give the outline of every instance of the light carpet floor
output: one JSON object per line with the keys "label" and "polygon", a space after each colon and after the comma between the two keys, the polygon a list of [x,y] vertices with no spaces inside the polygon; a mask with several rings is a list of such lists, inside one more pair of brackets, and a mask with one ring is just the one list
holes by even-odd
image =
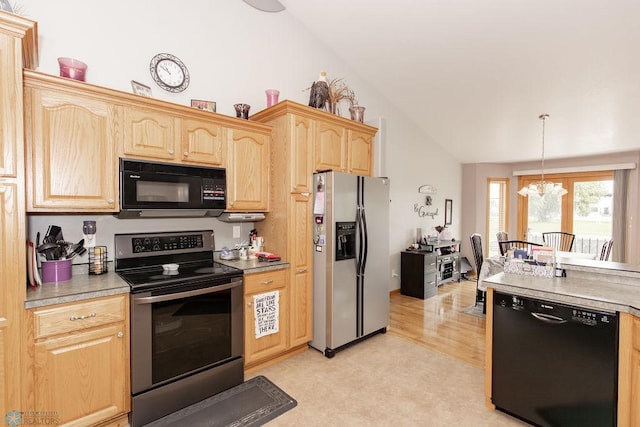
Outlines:
{"label": "light carpet floor", "polygon": [[397,337],[385,334],[375,336],[338,353],[331,360],[312,349],[253,374],[264,375],[297,400],[298,406],[268,423],[268,426],[483,426],[489,427],[516,426],[526,426],[522,422],[500,412],[488,409],[484,402],[484,371],[444,355],[432,352],[418,345]]}

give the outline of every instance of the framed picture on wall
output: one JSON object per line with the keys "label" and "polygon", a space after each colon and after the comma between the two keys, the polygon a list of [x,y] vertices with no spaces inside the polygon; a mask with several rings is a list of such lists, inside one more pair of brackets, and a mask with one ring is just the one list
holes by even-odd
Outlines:
{"label": "framed picture on wall", "polygon": [[452,223],[452,199],[445,199],[445,225],[451,225]]}

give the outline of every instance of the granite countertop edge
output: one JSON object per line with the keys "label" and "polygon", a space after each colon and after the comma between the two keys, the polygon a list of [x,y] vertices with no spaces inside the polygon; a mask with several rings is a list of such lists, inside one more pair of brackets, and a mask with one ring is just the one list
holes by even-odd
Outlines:
{"label": "granite countertop edge", "polygon": [[[113,271],[113,263],[109,261],[107,273],[99,275],[89,275],[87,264],[73,264],[72,269],[72,276],[70,280],[64,282],[50,283],[45,283],[36,288],[28,287],[26,295],[25,308],[30,309],[86,300],[108,296],[131,293],[129,284]],[[253,274],[262,272],[289,268],[290,264],[282,261],[274,262],[261,262],[257,260],[246,260],[228,261],[217,259],[216,262],[242,270],[244,274]]]}
{"label": "granite countertop edge", "polygon": [[599,310],[625,312],[640,317],[640,283],[634,284],[608,282],[600,280],[573,279],[566,277],[547,278],[521,275],[501,272],[485,279],[487,288],[492,288],[496,291],[541,299],[561,303]]}

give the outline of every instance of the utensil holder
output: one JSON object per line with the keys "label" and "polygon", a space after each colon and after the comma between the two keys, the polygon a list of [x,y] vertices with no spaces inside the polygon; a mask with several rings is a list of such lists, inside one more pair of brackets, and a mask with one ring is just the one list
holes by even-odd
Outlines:
{"label": "utensil holder", "polygon": [[72,275],[72,260],[70,259],[61,260],[41,261],[42,274],[42,283],[51,283],[62,282],[70,280]]}
{"label": "utensil holder", "polygon": [[89,249],[88,262],[88,271],[90,275],[96,275],[105,273],[108,271],[107,264],[107,246],[97,246]]}

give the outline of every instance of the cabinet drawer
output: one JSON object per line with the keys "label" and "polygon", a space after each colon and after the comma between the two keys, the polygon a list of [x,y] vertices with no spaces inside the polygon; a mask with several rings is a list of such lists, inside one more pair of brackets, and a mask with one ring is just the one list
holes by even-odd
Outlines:
{"label": "cabinet drawer", "polygon": [[249,294],[257,292],[268,291],[275,289],[281,288],[286,286],[286,272],[289,270],[283,269],[282,270],[278,270],[246,275],[244,276],[245,294]]}
{"label": "cabinet drawer", "polygon": [[35,339],[82,330],[93,327],[125,320],[127,307],[127,300],[126,295],[121,295],[97,300],[86,301],[50,308],[38,309],[33,312],[34,318],[34,331]]}
{"label": "cabinet drawer", "polygon": [[431,271],[435,271],[437,268],[437,257],[435,253],[433,254],[428,254],[424,256],[424,268],[425,272]]}

